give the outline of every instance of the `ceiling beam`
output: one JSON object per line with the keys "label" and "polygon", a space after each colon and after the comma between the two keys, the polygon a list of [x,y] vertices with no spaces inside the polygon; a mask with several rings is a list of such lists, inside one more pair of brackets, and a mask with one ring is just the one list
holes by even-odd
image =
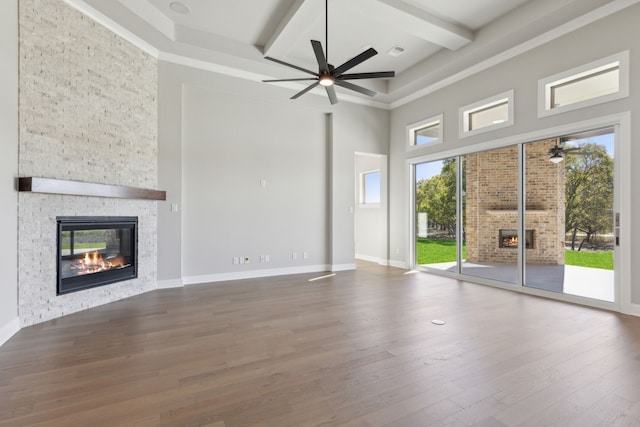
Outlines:
{"label": "ceiling beam", "polygon": [[457,50],[473,41],[473,34],[470,30],[437,17],[419,8],[399,0],[349,0],[348,5],[359,9],[365,16],[378,21],[401,32],[409,33],[419,38],[450,50]]}
{"label": "ceiling beam", "polygon": [[264,48],[264,56],[268,56],[278,58],[283,58],[288,56],[289,51],[293,44],[289,41],[298,39],[300,34],[304,34],[311,23],[318,19],[320,12],[315,3],[303,0],[296,0],[283,19],[278,25],[266,44]]}

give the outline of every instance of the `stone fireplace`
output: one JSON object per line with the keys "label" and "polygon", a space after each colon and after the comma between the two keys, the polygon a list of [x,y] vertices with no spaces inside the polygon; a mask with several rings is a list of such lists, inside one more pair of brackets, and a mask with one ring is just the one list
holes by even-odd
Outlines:
{"label": "stone fireplace", "polygon": [[[157,188],[158,71],[157,60],[60,0],[20,0],[19,5],[19,176],[148,189]],[[84,194],[29,191],[20,191],[18,195],[18,308],[21,327],[27,326],[156,289],[157,251],[157,202],[113,195],[98,196],[91,191]],[[105,217],[137,217],[136,275],[108,286],[86,287],[77,292],[58,293],[57,239],[58,217]]]}
{"label": "stone fireplace", "polygon": [[[517,262],[518,251],[514,250],[518,245],[518,213],[517,208],[518,156],[517,147],[507,147],[466,156],[466,178],[465,233],[467,249],[467,262],[494,264],[504,263],[513,264]],[[555,144],[555,139],[525,144],[526,169],[525,182],[526,193],[525,242],[525,256],[527,264],[556,265],[564,265],[564,216],[565,210],[564,191],[564,167],[549,161],[548,149]]]}

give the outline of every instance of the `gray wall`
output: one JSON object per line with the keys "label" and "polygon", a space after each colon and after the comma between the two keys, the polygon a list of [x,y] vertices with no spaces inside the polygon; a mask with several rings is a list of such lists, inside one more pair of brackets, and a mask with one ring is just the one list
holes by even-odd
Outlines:
{"label": "gray wall", "polygon": [[[408,222],[409,214],[407,157],[425,155],[517,136],[628,111],[636,118],[640,113],[640,88],[635,78],[640,68],[640,40],[637,36],[637,24],[640,19],[640,5],[636,5],[596,22],[514,58],[415,101],[393,110],[391,116],[390,165],[390,243],[393,261],[399,264],[409,263],[408,254],[409,243]],[[622,51],[630,49],[631,61],[631,94],[628,98],[541,119],[537,119],[537,83],[540,79]],[[511,89],[515,90],[515,125],[483,134],[462,139],[458,138],[458,108]],[[407,154],[405,136],[407,125],[444,112],[444,143]],[[633,302],[640,303],[640,264],[632,265],[631,277]],[[625,233],[633,241],[640,239],[640,227],[634,222]],[[631,212],[637,217],[640,212],[640,198],[636,191],[631,200]],[[632,161],[640,161],[640,148],[635,144],[630,147]],[[635,167],[631,172],[631,183],[640,182],[640,171]],[[632,137],[640,133],[640,122],[636,120],[632,125],[631,131]],[[635,245],[631,251],[630,260],[638,260],[639,250]],[[450,74],[457,70],[451,69]]]}
{"label": "gray wall", "polygon": [[[387,157],[358,153],[355,157],[355,189],[356,193],[355,206],[355,253],[358,258],[374,262],[386,264],[388,260],[387,251]],[[373,205],[364,205],[360,203],[362,199],[361,174],[379,170],[381,177],[381,199],[379,204]]]}
{"label": "gray wall", "polygon": [[17,318],[18,314],[17,263],[17,194],[15,190],[15,179],[17,175],[18,143],[18,0],[7,0],[0,3],[0,142],[2,146],[0,160],[0,223],[2,227],[3,242],[0,246],[0,345],[16,331],[18,326]]}
{"label": "gray wall", "polygon": [[354,215],[356,198],[354,180],[355,175],[354,166],[354,153],[388,154],[389,124],[389,115],[388,111],[344,105],[344,109],[337,109],[333,116],[332,173],[332,233],[333,239],[331,243],[332,253],[332,264],[335,269],[346,268],[354,264],[355,242]]}
{"label": "gray wall", "polygon": [[[354,268],[354,154],[357,150],[386,155],[388,136],[388,111],[341,103],[332,107],[324,96],[307,95],[295,101],[289,100],[293,91],[257,82],[255,83],[161,62],[159,69],[160,125],[159,184],[168,190],[168,205],[159,211],[159,286],[165,286],[255,276],[335,269]],[[249,264],[233,264],[234,257],[249,257]],[[260,255],[269,255],[270,262],[260,262]],[[177,212],[170,210],[172,204],[180,205]]]}

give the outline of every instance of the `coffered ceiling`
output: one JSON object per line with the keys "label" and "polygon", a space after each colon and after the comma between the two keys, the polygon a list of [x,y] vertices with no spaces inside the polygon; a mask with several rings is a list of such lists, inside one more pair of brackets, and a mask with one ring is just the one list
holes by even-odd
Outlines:
{"label": "coffered ceiling", "polygon": [[[354,68],[350,72],[396,71],[394,79],[362,80],[357,83],[379,92],[373,99],[338,87],[339,100],[371,104],[385,108],[396,106],[474,72],[492,65],[618,10],[640,0],[328,0],[328,56],[330,64],[339,65],[370,47],[379,51],[377,55]],[[325,0],[64,0],[162,59],[252,80],[307,77],[296,70],[265,60],[263,56],[270,56],[314,71],[318,66],[309,40],[320,40],[325,48]],[[292,94],[303,88],[307,82],[277,83],[290,89]],[[325,97],[323,89],[316,89],[311,92]],[[400,55],[390,54],[402,50]]]}

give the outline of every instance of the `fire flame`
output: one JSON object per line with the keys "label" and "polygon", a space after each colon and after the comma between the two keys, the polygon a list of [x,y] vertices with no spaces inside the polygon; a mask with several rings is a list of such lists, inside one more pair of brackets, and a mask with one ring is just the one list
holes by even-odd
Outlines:
{"label": "fire flame", "polygon": [[77,275],[81,275],[94,273],[108,270],[116,268],[121,268],[125,266],[123,257],[119,255],[105,260],[102,255],[97,252],[88,253],[88,252],[84,254],[83,258],[77,260],[72,264],[71,268],[75,273]]}

